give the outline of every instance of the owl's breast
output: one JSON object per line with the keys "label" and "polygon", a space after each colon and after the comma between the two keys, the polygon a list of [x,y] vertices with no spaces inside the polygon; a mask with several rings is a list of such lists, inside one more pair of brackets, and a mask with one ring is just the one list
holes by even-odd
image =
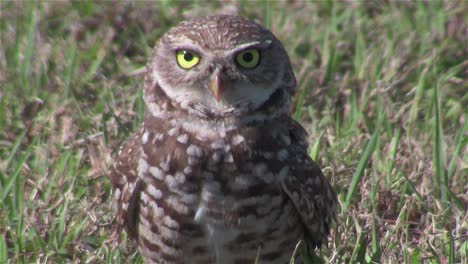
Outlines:
{"label": "owl's breast", "polygon": [[243,256],[253,261],[258,254],[277,259],[278,248],[291,247],[291,255],[297,239],[301,237],[302,229],[298,215],[292,203],[281,189],[281,181],[289,174],[289,167],[282,159],[288,154],[285,145],[277,142],[271,145],[248,138],[250,134],[242,133],[227,133],[213,139],[199,137],[179,128],[161,129],[146,129],[142,133],[143,152],[138,169],[138,176],[147,184],[141,196],[143,202],[140,211],[140,233],[145,241],[150,244],[170,246],[174,249],[171,254],[183,256],[203,252],[200,260],[215,259],[223,263],[222,259],[234,259],[228,256]]}

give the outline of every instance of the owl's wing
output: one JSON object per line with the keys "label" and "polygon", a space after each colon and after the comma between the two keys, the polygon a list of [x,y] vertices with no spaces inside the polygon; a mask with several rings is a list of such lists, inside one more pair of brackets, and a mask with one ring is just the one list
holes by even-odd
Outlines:
{"label": "owl's wing", "polygon": [[137,225],[139,202],[139,196],[140,192],[143,187],[143,182],[139,180],[137,171],[138,163],[141,153],[141,141],[136,133],[135,135],[128,139],[120,148],[117,155],[114,160],[110,175],[110,179],[114,196],[114,207],[116,218],[117,231],[120,235],[121,228],[126,228],[128,236],[134,239],[138,236],[137,229]]}
{"label": "owl's wing", "polygon": [[336,219],[336,211],[338,204],[336,195],[332,187],[324,176],[320,169],[308,155],[305,138],[306,132],[295,124],[290,134],[293,141],[297,141],[291,145],[296,146],[294,150],[295,155],[291,156],[289,163],[290,168],[288,176],[283,180],[282,185],[283,190],[292,201],[301,217],[302,221],[308,232],[306,238],[312,247],[320,246],[324,239],[328,236],[331,222]]}

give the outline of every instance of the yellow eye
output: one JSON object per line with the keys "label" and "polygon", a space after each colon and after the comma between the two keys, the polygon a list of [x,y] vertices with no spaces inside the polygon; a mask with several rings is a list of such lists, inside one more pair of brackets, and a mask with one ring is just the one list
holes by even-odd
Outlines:
{"label": "yellow eye", "polygon": [[255,67],[259,64],[260,59],[260,55],[258,50],[256,49],[248,49],[244,51],[243,51],[238,54],[237,54],[235,59],[238,65],[242,67],[247,69],[251,69]]}
{"label": "yellow eye", "polygon": [[178,65],[182,68],[187,70],[188,69],[192,68],[198,64],[200,60],[200,56],[197,54],[191,51],[185,50],[177,50],[176,53],[176,57]]}

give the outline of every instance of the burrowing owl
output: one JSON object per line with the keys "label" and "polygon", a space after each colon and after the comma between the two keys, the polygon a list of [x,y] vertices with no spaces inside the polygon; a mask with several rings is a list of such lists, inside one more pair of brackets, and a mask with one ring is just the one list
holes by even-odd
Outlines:
{"label": "burrowing owl", "polygon": [[181,23],[164,35],[155,48],[153,56],[148,65],[144,85],[144,99],[148,113],[141,128],[121,146],[110,177],[116,198],[117,221],[137,243],[143,259],[148,263],[289,263],[298,242],[303,239],[314,249],[328,236],[330,222],[334,218],[337,201],[335,193],[307,152],[306,132],[290,115],[291,96],[294,92],[296,83],[287,53],[280,42],[271,32],[260,25],[238,16],[219,15],[198,18]]}

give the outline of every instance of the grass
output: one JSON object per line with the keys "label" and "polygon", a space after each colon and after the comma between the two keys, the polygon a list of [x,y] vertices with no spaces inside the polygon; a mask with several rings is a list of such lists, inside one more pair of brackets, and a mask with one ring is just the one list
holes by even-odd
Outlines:
{"label": "grass", "polygon": [[142,3],[1,1],[0,10],[0,263],[66,263],[70,262],[119,263],[141,261],[130,242],[117,243],[110,235],[112,219],[108,171],[113,151],[140,123],[144,114],[141,77],[128,75],[144,66],[156,40],[169,28],[185,18],[216,12],[237,12],[267,25],[283,42],[290,55],[298,81],[298,92],[292,112],[310,133],[311,155],[319,164],[338,193],[342,208],[328,247],[317,252],[317,259],[332,263],[468,263],[468,162],[467,153],[468,133],[467,116],[468,94],[466,1],[374,1],[255,2],[245,1],[221,3],[163,1],[148,4]]}

